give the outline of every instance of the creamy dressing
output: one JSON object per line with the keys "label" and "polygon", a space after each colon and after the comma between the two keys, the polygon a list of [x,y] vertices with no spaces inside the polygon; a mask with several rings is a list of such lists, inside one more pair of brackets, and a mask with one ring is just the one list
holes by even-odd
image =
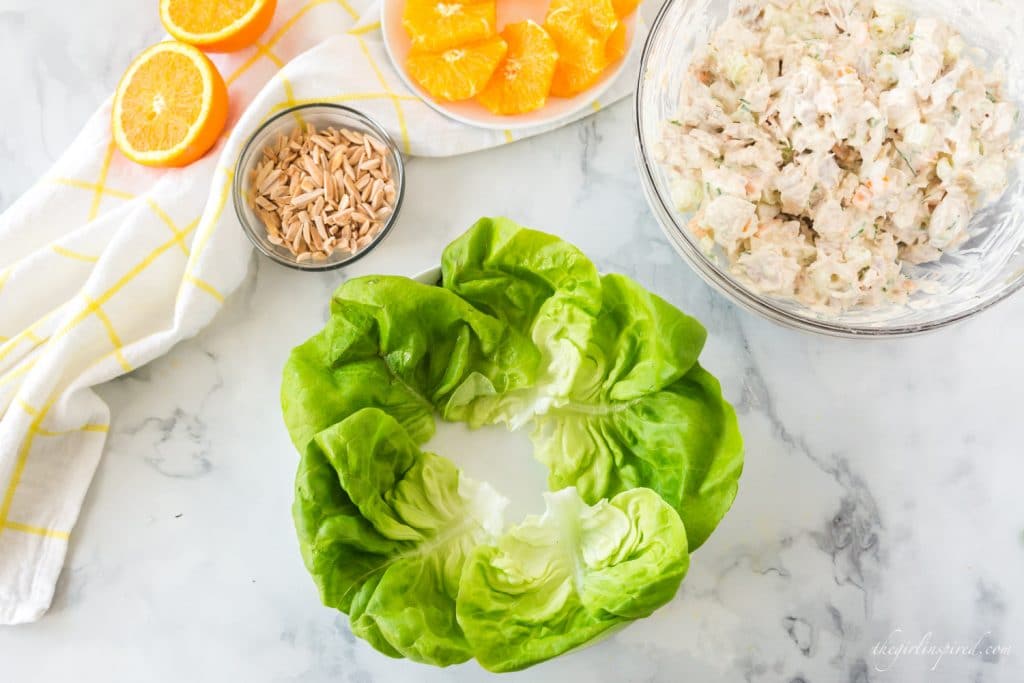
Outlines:
{"label": "creamy dressing", "polygon": [[957,32],[937,18],[913,18],[889,2],[862,0],[735,0],[730,16],[694,56],[682,91],[678,117],[666,123],[658,157],[670,169],[672,200],[679,211],[694,214],[689,226],[707,252],[723,249],[735,274],[758,292],[794,299],[817,309],[834,310],[904,301],[914,288],[901,264],[931,262],[966,241],[972,212],[1003,194],[1018,147],[1013,139],[1019,111],[1004,98],[1002,68],[983,69],[984,52],[970,48]]}

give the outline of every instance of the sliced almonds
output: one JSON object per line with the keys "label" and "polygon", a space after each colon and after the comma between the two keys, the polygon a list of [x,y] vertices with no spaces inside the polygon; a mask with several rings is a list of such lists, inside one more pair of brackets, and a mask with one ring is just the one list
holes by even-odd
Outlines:
{"label": "sliced almonds", "polygon": [[262,156],[250,176],[251,191],[248,196],[250,206],[263,223],[270,243],[290,250],[297,262],[324,261],[336,251],[356,253],[371,244],[392,214],[397,193],[388,156],[388,148],[381,140],[360,131],[330,127],[319,131],[310,127],[297,127],[287,136],[281,136],[262,151]]}

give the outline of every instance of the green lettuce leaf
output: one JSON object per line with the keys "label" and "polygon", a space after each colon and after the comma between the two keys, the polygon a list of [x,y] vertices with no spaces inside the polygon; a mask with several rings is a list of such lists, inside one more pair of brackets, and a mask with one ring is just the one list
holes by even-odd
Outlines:
{"label": "green lettuce leaf", "polygon": [[[332,317],[323,331],[294,350],[284,370],[281,398],[285,421],[296,447],[301,451],[313,435],[364,407],[378,407],[396,418],[417,443],[424,443],[434,433],[433,412],[436,406],[447,420],[461,419],[460,411],[470,411],[477,397],[500,395],[534,382],[541,356],[528,338],[505,323],[483,313],[445,289],[398,277],[375,276],[350,280],[338,288],[332,300]],[[450,397],[458,392],[458,404],[447,408]]]}
{"label": "green lettuce leaf", "polygon": [[352,631],[384,654],[442,666],[466,661],[472,654],[456,618],[456,599],[465,559],[475,546],[490,540],[501,530],[504,501],[492,488],[464,478],[449,460],[421,451],[398,422],[378,409],[365,408],[316,435],[309,444],[299,466],[293,514],[305,563],[317,584],[323,603],[349,614]]}
{"label": "green lettuce leaf", "polygon": [[564,403],[537,417],[534,438],[536,457],[549,468],[549,484],[553,490],[574,484],[588,503],[637,487],[652,488],[679,512],[686,528],[691,551],[701,546],[730,507],[735,496],[742,467],[742,443],[734,411],[722,398],[719,383],[696,363],[707,335],[702,325],[625,276],[609,275],[602,277],[604,303],[585,355],[587,362]]}
{"label": "green lettuce leaf", "polygon": [[529,335],[541,354],[541,367],[534,385],[501,393],[467,385],[464,396],[453,396],[453,402],[473,405],[460,413],[472,424],[504,423],[514,428],[534,421],[535,456],[549,468],[551,489],[576,486],[589,504],[638,486],[654,489],[682,515],[692,551],[702,545],[732,504],[742,468],[742,443],[734,411],[722,397],[717,381],[696,364],[707,335],[702,325],[624,275],[598,276],[594,265],[573,246],[550,235],[527,229],[505,219],[483,219],[444,251],[443,285],[480,308]]}
{"label": "green lettuce leaf", "polygon": [[596,267],[579,249],[553,235],[525,228],[506,218],[483,218],[444,250],[442,258],[443,286],[483,311],[522,330],[530,329],[542,308],[555,295],[574,301],[585,313],[596,314],[601,306],[601,287]]}
{"label": "green lettuce leaf", "polygon": [[546,495],[547,511],[541,516],[532,516],[500,537],[495,543],[479,546],[471,553],[461,579],[457,605],[458,620],[477,660],[487,669],[500,672],[518,670],[579,647],[625,622],[647,616],[673,598],[688,568],[687,536],[676,512],[655,493],[646,489],[635,489],[588,507],[572,487]]}
{"label": "green lettuce leaf", "polygon": [[593,263],[574,246],[552,235],[524,228],[506,218],[480,219],[465,235],[446,247],[442,260],[443,285],[480,309],[509,324],[531,339],[541,354],[538,377],[533,385],[523,389],[485,396],[486,392],[479,391],[454,399],[460,403],[474,402],[473,410],[463,410],[464,418],[472,425],[505,423],[515,430],[567,394],[585,362],[583,353],[588,344],[594,318],[600,310],[602,299],[600,278]]}
{"label": "green lettuce leaf", "polygon": [[684,377],[664,389],[624,402],[570,404],[538,417],[534,434],[535,456],[548,467],[550,487],[576,485],[584,499],[591,502],[640,486],[654,489],[677,510],[684,523],[691,552],[703,544],[731,506],[736,495],[742,467],[742,442],[734,410],[722,397],[719,382],[697,364]]}

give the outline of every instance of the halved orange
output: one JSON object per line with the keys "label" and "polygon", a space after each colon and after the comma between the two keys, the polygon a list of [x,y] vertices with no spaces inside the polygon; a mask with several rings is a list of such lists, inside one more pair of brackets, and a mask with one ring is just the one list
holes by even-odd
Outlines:
{"label": "halved orange", "polygon": [[225,125],[228,112],[227,88],[217,69],[203,53],[193,46],[174,41],[166,41],[148,48],[131,63],[117,87],[112,106],[112,134],[115,142],[125,156],[141,164],[152,166],[183,166],[199,158],[215,144]]}
{"label": "halved orange", "polygon": [[520,114],[538,109],[544,105],[551,87],[558,55],[553,39],[541,26],[532,21],[524,21],[507,25],[500,35],[508,44],[507,56],[478,97],[478,101],[485,107],[496,114],[505,115]]}
{"label": "halved orange", "polygon": [[211,52],[230,52],[252,45],[268,27],[274,15],[277,0],[160,0],[160,18],[166,30],[177,39]]}
{"label": "halved orange", "polygon": [[403,11],[403,25],[411,38],[413,49],[427,51],[439,51],[492,37],[496,32],[496,0],[408,0]]}
{"label": "halved orange", "polygon": [[610,62],[607,50],[609,39],[620,24],[611,0],[553,0],[545,20],[545,28],[554,40],[559,54],[559,59],[553,81],[551,94],[563,97],[570,97],[594,85]]}
{"label": "halved orange", "polygon": [[505,40],[498,35],[484,40],[439,52],[426,52],[414,51],[409,54],[406,65],[410,76],[436,99],[447,101],[465,100],[476,96],[488,82],[507,53],[508,46]]}

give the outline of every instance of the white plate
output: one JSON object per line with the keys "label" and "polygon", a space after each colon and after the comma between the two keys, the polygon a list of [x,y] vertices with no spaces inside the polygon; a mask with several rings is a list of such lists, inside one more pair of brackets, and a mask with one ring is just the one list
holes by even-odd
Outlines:
{"label": "white plate", "polygon": [[[503,116],[494,114],[473,100],[457,102],[438,102],[408,76],[405,69],[405,62],[411,47],[411,41],[402,24],[402,15],[406,0],[383,0],[381,22],[385,48],[395,69],[406,85],[429,106],[454,120],[477,127],[502,130],[519,130],[553,124],[569,117],[590,106],[607,90],[622,71],[634,46],[636,11],[624,19],[627,27],[627,54],[616,63],[609,66],[596,84],[573,98],[550,97],[545,106],[538,110],[520,115]],[[550,0],[497,0],[499,32],[507,23],[531,19],[542,25]]]}

